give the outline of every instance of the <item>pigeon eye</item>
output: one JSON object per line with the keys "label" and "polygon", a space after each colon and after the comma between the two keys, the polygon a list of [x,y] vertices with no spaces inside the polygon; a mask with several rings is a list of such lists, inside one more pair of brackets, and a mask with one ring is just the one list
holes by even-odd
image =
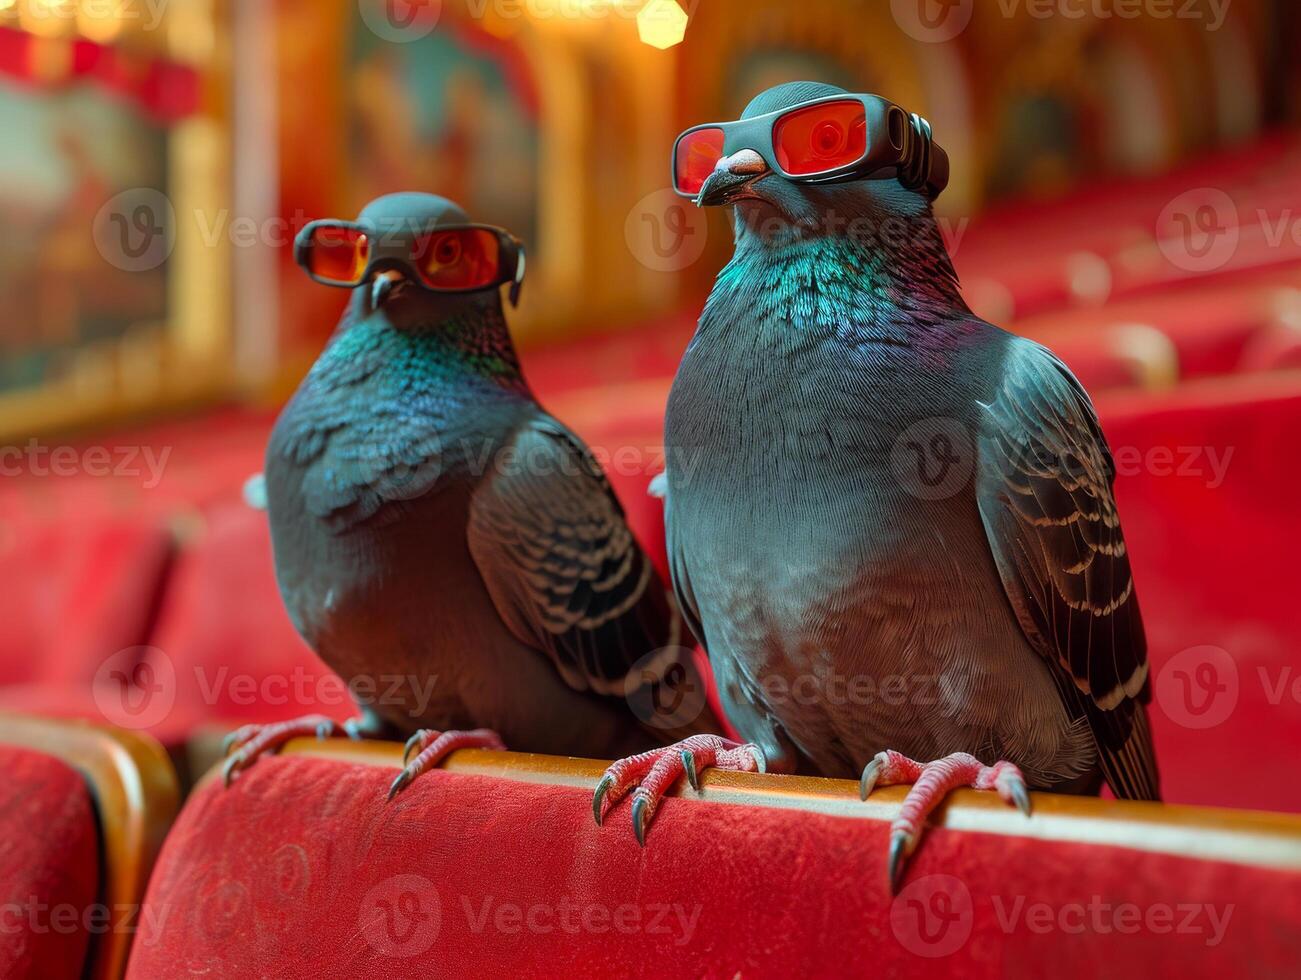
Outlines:
{"label": "pigeon eye", "polygon": [[824,157],[837,154],[843,150],[846,142],[846,133],[843,127],[834,121],[828,120],[822,122],[815,127],[811,135],[812,149],[819,156]]}
{"label": "pigeon eye", "polygon": [[461,242],[457,236],[448,235],[442,237],[435,241],[433,249],[433,258],[438,265],[447,266],[455,263],[461,258]]}

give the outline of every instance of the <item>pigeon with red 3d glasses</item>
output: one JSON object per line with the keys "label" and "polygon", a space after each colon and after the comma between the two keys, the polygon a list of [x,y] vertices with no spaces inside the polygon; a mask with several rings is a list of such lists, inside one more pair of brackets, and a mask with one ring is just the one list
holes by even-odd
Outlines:
{"label": "pigeon with red 3d glasses", "polygon": [[1144,634],[1112,489],[1114,466],[1089,398],[1068,369],[1047,349],[979,320],[965,304],[930,204],[947,182],[948,162],[925,121],[884,100],[821,84],[792,82],[760,94],[737,122],[696,127],[680,136],[673,159],[676,188],[702,205],[734,207],[735,254],[716,282],[673,385],[667,412],[667,530],[673,582],[684,616],[707,649],[726,712],[749,745],[712,740],[703,753],[692,743],[614,764],[596,792],[598,817],[634,786],[633,821],[639,840],[662,792],[684,771],[694,785],[703,766],[861,777],[862,796],[881,784],[912,784],[891,835],[888,874],[894,886],[932,808],[955,786],[991,789],[1029,813],[1027,787],[1095,793],[1104,778],[1120,798],[1157,799],[1158,779],[1145,708],[1149,692]]}
{"label": "pigeon with red 3d glasses", "polygon": [[[353,736],[408,736],[409,763],[393,784],[394,793],[457,746],[512,747],[555,754],[637,752],[693,731],[671,714],[640,711],[639,691],[671,704],[682,690],[704,692],[698,675],[676,640],[680,620],[653,566],[634,538],[600,468],[579,438],[540,407],[525,381],[506,324],[498,286],[508,285],[514,302],[525,272],[523,245],[502,229],[470,223],[461,208],[438,196],[408,193],[385,196],[367,206],[356,221],[313,221],[296,238],[296,259],[315,281],[353,290],[337,332],[275,424],[266,455],[264,488],[280,592],[297,631],[349,685],[362,713],[344,728]],[[281,724],[245,726],[230,738],[226,778],[292,737],[333,732],[329,719],[313,716]]]}

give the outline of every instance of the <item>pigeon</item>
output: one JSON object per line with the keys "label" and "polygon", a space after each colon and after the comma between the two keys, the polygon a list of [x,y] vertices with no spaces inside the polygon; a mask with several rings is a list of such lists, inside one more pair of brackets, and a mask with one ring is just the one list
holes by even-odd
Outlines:
{"label": "pigeon", "polygon": [[[789,181],[751,148],[720,158],[698,192],[699,206],[733,206],[735,254],[718,276],[673,383],[667,409],[667,535],[673,586],[685,619],[708,654],[724,711],[746,743],[717,739],[703,755],[690,744],[615,763],[606,774],[605,806],[638,786],[637,839],[663,790],[684,773],[694,785],[703,766],[859,779],[864,800],[876,785],[912,785],[891,832],[886,875],[896,889],[930,810],[955,786],[992,789],[1029,815],[1028,788],[1093,794],[1104,779],[1119,798],[1159,800],[1157,770],[1145,706],[1150,699],[1145,637],[1113,491],[1114,464],[1090,400],[1069,369],[1046,348],[981,320],[966,306],[928,196],[892,175],[824,183]],[[797,81],[765,90],[745,108],[745,119],[845,92],[830,85]]]}
{"label": "pigeon", "polygon": [[[426,262],[440,262],[437,282],[468,282],[454,266],[469,254],[448,244],[469,221],[461,207],[439,196],[407,193],[383,196],[364,208],[355,224],[366,230],[373,251],[333,337],[274,425],[266,453],[263,482],[279,590],[294,626],[319,657],[347,683],[361,713],[343,727],[353,737],[408,738],[406,764],[390,796],[455,747],[511,748],[561,755],[636,753],[695,730],[643,706],[704,685],[678,638],[681,623],[670,594],[626,523],[623,510],[589,449],[572,431],[541,408],[522,374],[497,288],[438,290],[425,285]],[[333,721],[315,715],[279,724],[246,726],[229,736],[226,779],[294,736],[335,734]],[[682,723],[716,725],[706,707]]]}

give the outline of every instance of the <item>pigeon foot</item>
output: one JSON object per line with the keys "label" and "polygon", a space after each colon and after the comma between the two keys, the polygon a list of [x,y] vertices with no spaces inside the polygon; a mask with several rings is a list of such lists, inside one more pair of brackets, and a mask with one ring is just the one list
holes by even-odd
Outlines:
{"label": "pigeon foot", "polygon": [[765,772],[766,764],[762,751],[754,744],[733,742],[714,735],[702,734],[692,736],[673,745],[652,750],[614,762],[606,771],[599,782],[593,798],[593,814],[598,826],[618,801],[633,789],[632,818],[634,832],[639,843],[644,846],[646,830],[661,799],[676,780],[685,774],[692,788],[699,791],[699,770],[710,767],[734,771]]}
{"label": "pigeon foot", "polygon": [[222,750],[227,759],[222,770],[223,783],[228,788],[235,774],[249,767],[261,756],[275,751],[293,738],[315,736],[322,739],[336,735],[340,727],[349,738],[360,739],[366,733],[364,719],[351,719],[340,726],[331,719],[321,715],[309,715],[301,718],[278,723],[245,725],[228,734],[223,741]]}
{"label": "pigeon foot", "polygon": [[479,748],[505,751],[505,746],[498,734],[488,729],[442,732],[431,729],[418,730],[407,742],[403,754],[404,768],[392,783],[388,795],[389,801],[424,772],[434,767],[453,751],[462,748]]}
{"label": "pigeon foot", "polygon": [[892,891],[897,890],[906,863],[919,842],[926,818],[952,789],[963,787],[996,791],[1007,803],[1014,805],[1028,817],[1032,811],[1024,777],[1013,763],[1001,761],[987,767],[969,753],[955,753],[935,761],[922,764],[894,751],[884,751],[874,756],[864,769],[860,783],[860,797],[865,800],[876,785],[912,784],[892,827],[887,869]]}

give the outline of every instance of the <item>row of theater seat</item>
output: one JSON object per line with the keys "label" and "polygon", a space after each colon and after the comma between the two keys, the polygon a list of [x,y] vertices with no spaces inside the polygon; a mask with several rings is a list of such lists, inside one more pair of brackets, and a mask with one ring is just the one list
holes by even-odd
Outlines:
{"label": "row of theater seat", "polygon": [[[1301,374],[1279,373],[1266,380],[1241,377],[1186,384],[1168,392],[1118,392],[1096,400],[1118,464],[1117,490],[1149,637],[1157,695],[1152,717],[1169,800],[1301,812],[1301,785],[1276,776],[1277,756],[1301,746],[1301,702],[1295,695],[1292,654],[1301,631],[1301,608],[1295,601],[1294,546],[1301,524],[1295,501],[1301,466],[1291,447],[1301,426]],[[248,509],[233,491],[176,525],[147,514],[113,521],[17,522],[7,525],[9,582],[0,593],[0,663],[8,683],[0,689],[0,706],[101,719],[149,730],[177,749],[201,726],[292,717],[317,711],[343,719],[353,708],[293,630],[278,598],[264,513]],[[609,467],[634,529],[664,568],[662,507],[645,489],[660,464],[659,436],[650,422],[660,415],[666,388],[645,386],[646,406],[579,427]],[[1193,716],[1181,704],[1185,694],[1195,705],[1214,695],[1222,701],[1223,718]],[[1207,779],[1207,766],[1216,760],[1233,767],[1235,781]],[[1187,677],[1207,679],[1202,662],[1220,665],[1203,690],[1183,690]]]}
{"label": "row of theater seat", "polygon": [[[210,782],[196,790],[169,838],[147,904],[167,925],[131,953],[131,976],[329,975],[486,973],[639,968],[677,975],[868,971],[852,958],[871,941],[876,972],[923,976],[934,956],[979,975],[1020,973],[1027,964],[1052,962],[1069,976],[1116,964],[1211,975],[1235,957],[1265,974],[1298,962],[1295,820],[1241,815],[1222,828],[1212,816],[1140,809],[1042,797],[1045,822],[1013,825],[995,804],[964,794],[918,857],[913,877],[930,888],[890,905],[880,871],[892,795],[859,806],[845,788],[710,776],[706,795],[753,806],[701,807],[671,800],[656,825],[657,847],[641,852],[612,827],[594,836],[586,803],[597,768],[463,754],[390,807],[381,802],[398,750],[339,747],[260,761],[228,794]],[[1301,743],[1301,690],[1291,655],[1301,634],[1301,606],[1294,601],[1300,465],[1291,449],[1301,422],[1301,252],[1272,222],[1288,208],[1298,148],[1281,138],[1163,179],[1089,190],[1063,202],[1009,207],[972,226],[957,255],[974,304],[1003,324],[1056,348],[1092,390],[1118,465],[1117,490],[1151,647],[1154,733],[1168,801],[1301,813],[1301,785],[1279,773]],[[317,712],[343,720],[353,712],[342,690],[292,630],[276,592],[265,515],[243,505],[239,487],[260,465],[271,413],[235,408],[92,441],[111,450],[115,473],[8,477],[0,486],[0,710],[104,722],[160,740],[189,783],[204,770],[205,732]],[[663,510],[645,489],[662,464],[662,418],[669,380],[695,320],[687,313],[633,332],[560,350],[525,353],[525,369],[549,408],[586,438],[605,463],[637,533],[663,568]],[[14,749],[1,817],[50,827],[49,841],[0,852],[0,881],[20,906],[28,892],[77,909],[115,879],[103,791],[87,797],[64,764]],[[1136,937],[1107,918],[1111,941],[1087,943],[1059,917],[1084,893],[1150,910],[1166,904],[1240,909],[1224,945],[1177,945],[1151,923]],[[1239,248],[1221,265],[1197,271],[1168,262],[1153,231],[1171,200],[1208,185],[1230,194],[1240,220]],[[76,976],[84,959],[104,962],[100,937],[54,944],[48,931],[24,931],[3,976]],[[556,928],[566,898],[594,914],[698,914],[688,942],[646,929]],[[1021,916],[1026,902],[1049,905],[1059,926],[1037,931]],[[955,949],[925,938],[951,920],[969,926]],[[552,929],[502,928],[501,908],[507,924],[537,907]],[[1062,822],[1107,828],[1100,836],[1064,834]],[[0,743],[26,741],[0,722]],[[817,919],[831,894],[837,922]],[[158,826],[171,821],[163,791]]]}
{"label": "row of theater seat", "polygon": [[889,787],[862,803],[852,782],[706,772],[701,790],[664,800],[647,847],[639,849],[619,810],[600,828],[591,823],[589,800],[604,763],[472,750],[459,752],[392,802],[385,797],[402,752],[398,744],[296,742],[244,772],[229,789],[207,777],[175,818],[177,783],[165,756],[138,735],[75,723],[53,723],[0,714],[0,837],[0,974],[12,980],[204,977],[733,976],[934,976],[938,970],[974,977],[1141,977],[1164,969],[1186,977],[1289,976],[1301,960],[1301,817],[1035,795],[1029,820],[988,794],[959,790],[938,815],[897,896],[885,884],[886,841],[905,788]]}

